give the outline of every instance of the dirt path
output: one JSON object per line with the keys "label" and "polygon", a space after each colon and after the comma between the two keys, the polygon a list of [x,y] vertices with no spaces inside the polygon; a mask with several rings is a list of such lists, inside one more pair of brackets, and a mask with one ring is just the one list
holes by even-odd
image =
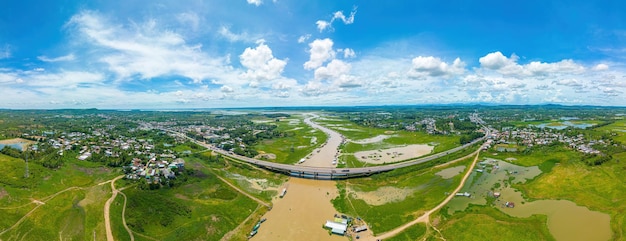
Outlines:
{"label": "dirt path", "polygon": [[36,200],[34,200],[31,202],[37,204],[37,206],[27,213],[21,218],[13,225],[7,229],[1,232],[0,231],[0,235],[2,235],[7,232],[18,226],[20,224],[32,213],[45,203],[44,201],[47,201],[48,201],[57,196],[67,191],[79,189],[83,189],[79,187],[70,187],[63,190],[46,197],[42,199],[43,201]]}
{"label": "dirt path", "polygon": [[125,188],[121,188],[119,194],[120,194],[124,197],[124,201],[122,213],[122,219],[124,228],[126,229],[131,239],[131,241],[134,241],[134,236],[132,231],[127,225],[125,217],[125,213],[127,201],[127,199],[126,195],[122,192],[121,191]]}
{"label": "dirt path", "polygon": [[397,228],[388,232],[382,234],[376,237],[368,237],[367,241],[368,240],[386,239],[394,236],[400,233],[410,227],[418,223],[429,223],[429,218],[431,214],[437,211],[447,204],[450,200],[456,196],[456,193],[460,191],[471,174],[479,158],[480,150],[481,146],[477,152],[473,153],[476,155],[472,163],[466,173],[457,187],[453,192],[451,192],[449,196],[445,199],[438,205],[432,209],[428,211],[421,216],[416,219]]}
{"label": "dirt path", "polygon": [[224,235],[220,240],[221,241],[226,241],[231,240],[231,237],[235,234],[239,232],[244,225],[246,223],[252,218],[256,216],[256,212],[258,211],[261,206],[259,204],[256,209],[244,220],[234,229]]}
{"label": "dirt path", "polygon": [[106,231],[107,241],[114,241],[114,239],[111,228],[110,215],[110,206],[113,201],[116,197],[119,191],[115,188],[115,181],[116,181],[124,177],[124,175],[122,175],[110,180],[112,192],[112,196],[106,202],[104,208],[105,227]]}
{"label": "dirt path", "polygon": [[262,205],[266,206],[267,207],[271,207],[271,205],[255,197],[240,189],[223,178],[218,175],[214,175],[218,178],[223,182],[230,186],[230,187],[234,189],[240,193],[246,196]]}

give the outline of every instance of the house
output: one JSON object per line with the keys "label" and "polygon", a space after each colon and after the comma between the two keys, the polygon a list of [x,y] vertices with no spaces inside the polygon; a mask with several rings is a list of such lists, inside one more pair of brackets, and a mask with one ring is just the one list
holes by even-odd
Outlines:
{"label": "house", "polygon": [[330,228],[332,233],[335,234],[342,235],[342,237],[345,233],[347,229],[347,224],[339,223],[331,221],[327,221],[324,226],[326,228]]}

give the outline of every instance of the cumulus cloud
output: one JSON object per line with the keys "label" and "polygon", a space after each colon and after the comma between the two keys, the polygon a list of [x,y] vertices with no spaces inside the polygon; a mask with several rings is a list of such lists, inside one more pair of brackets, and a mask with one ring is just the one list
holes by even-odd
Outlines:
{"label": "cumulus cloud", "polygon": [[246,72],[241,75],[244,78],[258,81],[265,80],[271,80],[280,77],[283,70],[287,63],[285,60],[281,60],[274,57],[271,49],[266,45],[261,40],[256,48],[246,48],[243,53],[239,56],[241,64],[248,69]]}
{"label": "cumulus cloud", "polygon": [[465,70],[465,63],[458,58],[455,59],[452,64],[449,64],[436,57],[430,56],[425,57],[419,56],[412,60],[412,68],[409,74],[414,77],[418,77],[429,76],[433,77],[444,76],[450,76],[463,73]]}
{"label": "cumulus cloud", "polygon": [[234,92],[234,89],[233,88],[226,85],[225,85],[221,87],[220,90],[221,92],[226,93],[230,93]]}
{"label": "cumulus cloud", "polygon": [[548,63],[547,62],[533,61],[525,65],[521,65],[516,62],[520,59],[517,55],[513,54],[509,57],[504,56],[500,51],[491,53],[479,59],[482,68],[496,71],[501,74],[521,77],[524,76],[549,76],[561,73],[581,73],[585,70],[584,66],[577,63],[570,59],[565,59],[558,62]]}
{"label": "cumulus cloud", "polygon": [[259,6],[262,4],[262,0],[247,0],[247,3],[250,4],[254,5]]}
{"label": "cumulus cloud", "polygon": [[343,11],[336,11],[333,15],[330,21],[320,20],[316,21],[316,24],[319,31],[322,32],[327,29],[332,30],[332,23],[336,20],[341,20],[344,24],[348,25],[354,23],[354,21],[356,13],[356,6],[351,12],[347,18],[344,14]]}
{"label": "cumulus cloud", "polygon": [[37,59],[44,62],[58,62],[67,61],[71,61],[75,60],[75,55],[73,54],[68,54],[68,55],[51,58],[44,56],[38,56]]}
{"label": "cumulus cloud", "polygon": [[604,71],[609,69],[609,66],[606,64],[598,64],[592,68],[594,69],[592,70],[599,71]]}
{"label": "cumulus cloud", "polygon": [[317,68],[323,65],[327,61],[335,57],[335,52],[333,49],[333,41],[328,38],[323,39],[317,39],[309,44],[310,50],[309,49],[310,56],[309,60],[303,64],[304,68],[308,70]]}
{"label": "cumulus cloud", "polygon": [[518,58],[516,55],[512,55],[511,58],[507,58],[499,51],[491,53],[490,53],[483,57],[479,58],[479,61],[482,67],[495,70],[504,68],[504,67],[516,64],[516,62]]}
{"label": "cumulus cloud", "polygon": [[343,75],[348,75],[351,69],[351,65],[342,61],[337,59],[333,59],[332,61],[327,64],[327,66],[320,67],[315,70],[315,78],[319,80],[326,79],[336,79]]}
{"label": "cumulus cloud", "polygon": [[343,54],[344,54],[344,58],[352,58],[356,57],[356,55],[355,51],[349,48],[346,48],[342,50]]}

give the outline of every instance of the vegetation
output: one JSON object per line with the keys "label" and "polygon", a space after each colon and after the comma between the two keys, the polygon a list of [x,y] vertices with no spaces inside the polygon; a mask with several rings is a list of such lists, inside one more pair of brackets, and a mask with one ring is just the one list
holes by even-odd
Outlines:
{"label": "vegetation", "polygon": [[[450,191],[460,182],[461,174],[449,179],[444,179],[434,174],[444,168],[426,168],[432,164],[399,169],[388,173],[378,174],[368,178],[355,179],[338,182],[339,196],[332,202],[340,212],[348,213],[363,218],[375,233],[382,233],[390,230],[416,218],[427,210],[435,206],[446,197],[445,193]],[[378,190],[383,187],[388,188],[395,188],[399,190],[412,190],[412,192],[397,200],[378,205],[369,204],[366,200],[356,198],[351,192],[370,192]],[[468,159],[454,165],[466,165],[472,159]]]}
{"label": "vegetation", "polygon": [[270,159],[266,157],[261,157],[261,159],[279,163],[292,164],[297,163],[300,159],[304,158],[315,149],[326,142],[327,138],[326,134],[302,122],[302,115],[295,119],[293,115],[291,119],[284,119],[272,123],[276,125],[276,130],[285,134],[280,137],[265,140],[255,145],[254,148],[265,153],[275,155],[276,159]]}
{"label": "vegetation", "polygon": [[[528,218],[517,218],[511,217],[499,211],[492,207],[478,206],[470,206],[466,211],[456,214],[450,218],[443,217],[437,228],[441,230],[441,234],[447,239],[452,240],[525,240],[531,241],[540,240],[554,240],[545,224],[546,222],[546,216],[540,215],[534,215]],[[440,213],[448,213],[443,211]]]}

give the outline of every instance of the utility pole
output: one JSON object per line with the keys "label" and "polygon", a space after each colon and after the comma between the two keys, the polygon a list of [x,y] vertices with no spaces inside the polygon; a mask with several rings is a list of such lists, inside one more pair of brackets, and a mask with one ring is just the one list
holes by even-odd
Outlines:
{"label": "utility pole", "polygon": [[28,155],[26,151],[24,151],[25,161],[25,171],[24,178],[29,178],[29,174],[28,161]]}

